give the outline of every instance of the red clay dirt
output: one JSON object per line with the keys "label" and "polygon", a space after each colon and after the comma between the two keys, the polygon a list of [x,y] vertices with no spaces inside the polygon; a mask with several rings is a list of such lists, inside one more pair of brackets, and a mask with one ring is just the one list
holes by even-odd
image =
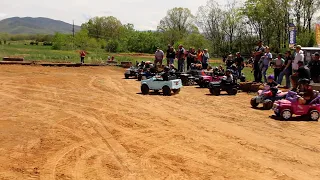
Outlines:
{"label": "red clay dirt", "polygon": [[0,66],[0,145],[0,179],[26,179],[55,180],[72,179],[76,180],[89,179],[211,179],[231,179],[256,180],[260,179],[303,180],[320,180],[320,122],[295,121],[283,122],[271,118],[272,112],[252,109],[249,102],[252,96],[241,92],[236,96],[208,96],[208,89],[200,89],[193,87],[183,87],[179,95],[164,97],[160,95],[140,96],[140,85],[137,81],[123,79],[123,69],[108,67],[83,67],[75,68],[59,67],[11,66]]}

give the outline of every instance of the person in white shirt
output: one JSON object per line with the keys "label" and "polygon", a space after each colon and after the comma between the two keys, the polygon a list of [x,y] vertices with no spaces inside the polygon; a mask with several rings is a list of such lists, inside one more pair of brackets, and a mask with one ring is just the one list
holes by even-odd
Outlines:
{"label": "person in white shirt", "polygon": [[157,51],[155,53],[155,60],[154,65],[157,66],[157,63],[160,63],[160,66],[162,66],[162,62],[164,57],[164,53],[161,49],[160,51],[160,48],[157,48]]}
{"label": "person in white shirt", "polygon": [[299,61],[303,61],[304,63],[304,53],[301,49],[301,46],[299,45],[296,46],[296,51],[294,55],[294,59],[292,63],[292,69],[294,74],[298,69],[299,68],[298,63]]}

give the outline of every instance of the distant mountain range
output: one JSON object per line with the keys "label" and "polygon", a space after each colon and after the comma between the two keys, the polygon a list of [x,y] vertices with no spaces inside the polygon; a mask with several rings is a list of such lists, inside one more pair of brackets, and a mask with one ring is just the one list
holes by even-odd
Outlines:
{"label": "distant mountain range", "polygon": [[[53,34],[56,32],[67,34],[71,34],[73,29],[72,24],[67,23],[62,21],[39,17],[40,18],[24,17],[23,18],[17,17],[11,17],[13,18],[8,18],[0,21],[0,33],[19,34]],[[75,26],[75,30],[76,32],[80,30],[80,26]]]}

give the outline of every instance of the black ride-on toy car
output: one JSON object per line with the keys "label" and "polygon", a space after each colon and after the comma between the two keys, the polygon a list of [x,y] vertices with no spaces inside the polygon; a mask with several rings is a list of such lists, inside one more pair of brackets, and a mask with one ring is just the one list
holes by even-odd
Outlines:
{"label": "black ride-on toy car", "polygon": [[[225,91],[229,94],[227,95],[236,95],[238,93],[239,85],[237,82],[237,79],[235,78],[231,80],[227,80],[229,79],[225,76],[224,77],[220,82],[213,82],[209,83],[209,90],[212,95],[219,96],[221,93],[221,91]],[[228,70],[227,71],[228,73]]]}

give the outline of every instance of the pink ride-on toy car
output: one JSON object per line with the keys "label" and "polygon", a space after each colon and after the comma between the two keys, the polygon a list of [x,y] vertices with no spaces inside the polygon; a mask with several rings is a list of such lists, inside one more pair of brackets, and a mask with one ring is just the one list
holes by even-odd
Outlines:
{"label": "pink ride-on toy car", "polygon": [[318,92],[315,92],[316,96],[316,98],[312,100],[309,104],[303,105],[299,104],[298,100],[298,96],[296,92],[289,91],[285,100],[280,100],[275,102],[273,106],[273,110],[274,110],[276,116],[281,116],[284,120],[288,120],[292,117],[293,113],[295,115],[301,116],[308,115],[311,120],[316,121],[319,119],[320,109],[320,97]]}
{"label": "pink ride-on toy car", "polygon": [[222,80],[223,76],[216,76],[204,75],[206,76],[201,76],[199,79],[198,85],[202,88],[208,88],[210,82],[220,82]]}

